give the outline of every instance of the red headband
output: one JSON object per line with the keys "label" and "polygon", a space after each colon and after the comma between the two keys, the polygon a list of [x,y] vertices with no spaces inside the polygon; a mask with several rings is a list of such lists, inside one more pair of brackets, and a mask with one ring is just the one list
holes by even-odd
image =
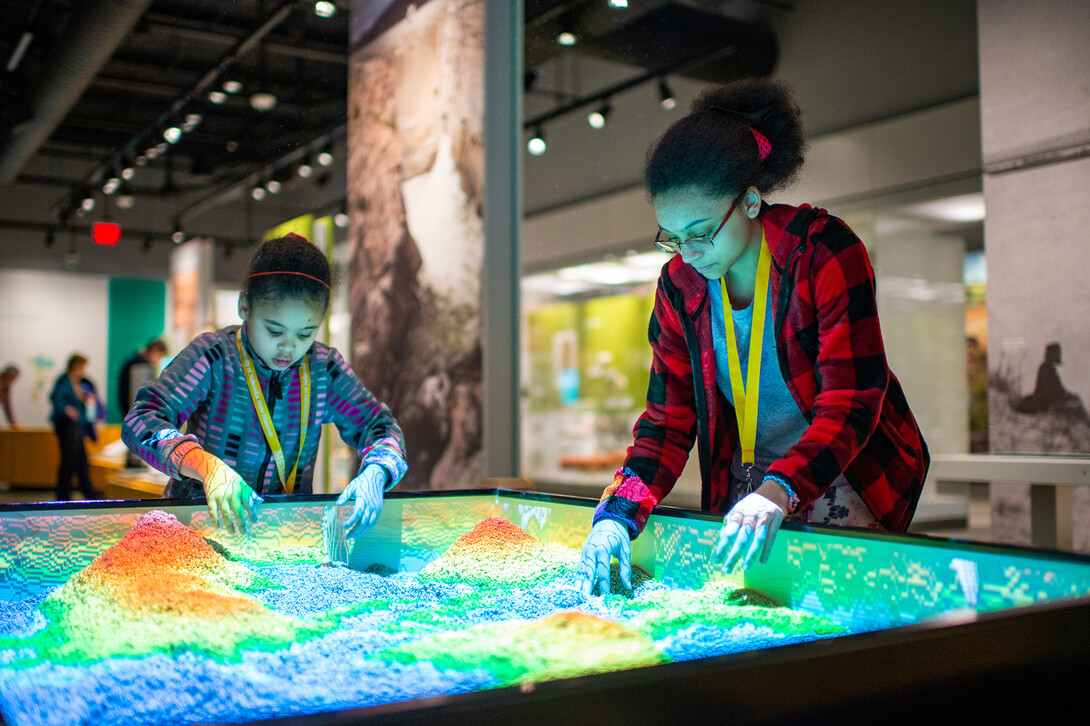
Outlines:
{"label": "red headband", "polygon": [[302,276],[318,282],[324,286],[329,290],[331,285],[322,280],[309,274],[295,271],[268,271],[266,272],[262,272],[250,274],[249,278],[260,276],[269,275],[285,274]]}
{"label": "red headband", "polygon": [[771,144],[767,137],[751,126],[749,128],[757,142],[759,159],[762,163],[768,156],[772,149]]}
{"label": "red headband", "polygon": [[759,162],[763,162],[771,152],[772,146],[767,137],[755,128],[752,124],[761,121],[768,112],[770,108],[766,108],[756,112],[750,113],[744,113],[720,106],[711,105],[710,108],[736,116],[744,121],[754,137],[758,147]]}

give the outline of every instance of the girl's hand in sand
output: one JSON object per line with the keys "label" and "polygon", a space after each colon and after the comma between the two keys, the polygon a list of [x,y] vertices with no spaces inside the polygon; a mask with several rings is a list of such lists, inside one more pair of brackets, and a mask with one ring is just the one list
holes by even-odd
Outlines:
{"label": "girl's hand in sand", "polygon": [[723,563],[723,572],[730,572],[740,561],[744,569],[748,569],[758,556],[761,563],[766,563],[776,535],[784,518],[784,509],[758,491],[745,496],[726,515],[718,543],[713,551],[713,561]]}
{"label": "girl's hand in sand", "polygon": [[230,466],[215,456],[199,448],[187,453],[183,459],[181,469],[183,474],[200,479],[203,484],[209,513],[214,526],[220,526],[220,517],[232,533],[239,532],[248,533],[250,524],[256,522],[256,504],[263,502],[262,498],[254,492]]}
{"label": "girl's hand in sand", "polygon": [[585,596],[591,596],[595,584],[598,585],[599,594],[604,595],[610,593],[610,579],[611,557],[617,557],[619,564],[619,572],[622,584],[631,591],[631,540],[627,527],[620,521],[610,518],[604,518],[594,524],[582,549],[578,573],[582,590]]}
{"label": "girl's hand in sand", "polygon": [[355,498],[355,507],[352,514],[345,523],[345,533],[349,536],[357,537],[371,528],[377,521],[383,507],[383,495],[389,476],[384,468],[374,463],[365,467],[362,473],[352,480],[336,501],[336,505],[345,505],[349,499]]}

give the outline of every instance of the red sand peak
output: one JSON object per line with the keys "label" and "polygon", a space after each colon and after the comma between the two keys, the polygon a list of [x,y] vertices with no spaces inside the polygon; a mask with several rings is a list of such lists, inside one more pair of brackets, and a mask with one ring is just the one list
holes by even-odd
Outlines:
{"label": "red sand peak", "polygon": [[490,516],[479,523],[468,533],[459,538],[447,551],[448,553],[461,554],[472,552],[490,551],[495,552],[519,548],[541,543],[540,541],[517,526],[500,517]]}
{"label": "red sand peak", "polygon": [[206,541],[197,533],[177,520],[174,515],[156,510],[144,514],[119,542],[100,555],[88,569],[92,573],[99,571],[111,571],[115,569],[169,571],[188,570],[210,564],[220,558]]}
{"label": "red sand peak", "polygon": [[120,541],[97,557],[86,569],[76,574],[65,587],[73,593],[87,588],[102,593],[115,602],[117,606],[138,614],[153,612],[211,618],[260,609],[259,605],[245,598],[215,593],[204,576],[225,565],[226,561],[198,534],[178,521],[173,515],[160,511],[151,511],[142,516]]}

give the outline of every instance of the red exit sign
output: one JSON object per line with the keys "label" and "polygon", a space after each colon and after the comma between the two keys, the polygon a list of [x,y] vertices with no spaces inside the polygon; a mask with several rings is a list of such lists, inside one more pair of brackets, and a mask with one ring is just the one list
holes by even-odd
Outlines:
{"label": "red exit sign", "polygon": [[121,229],[119,224],[108,222],[101,222],[93,224],[92,234],[94,243],[101,245],[115,245],[119,240],[121,236]]}

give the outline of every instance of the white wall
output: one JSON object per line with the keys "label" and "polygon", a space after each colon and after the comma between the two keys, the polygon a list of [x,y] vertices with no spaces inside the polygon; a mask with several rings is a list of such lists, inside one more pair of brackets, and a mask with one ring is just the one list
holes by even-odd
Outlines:
{"label": "white wall", "polygon": [[54,381],[63,371],[68,358],[75,351],[89,358],[87,373],[104,399],[110,394],[106,371],[107,324],[108,316],[108,276],[0,269],[0,368],[12,362],[22,370],[13,390],[12,403],[16,418],[21,426],[28,428],[49,426],[49,393]]}

